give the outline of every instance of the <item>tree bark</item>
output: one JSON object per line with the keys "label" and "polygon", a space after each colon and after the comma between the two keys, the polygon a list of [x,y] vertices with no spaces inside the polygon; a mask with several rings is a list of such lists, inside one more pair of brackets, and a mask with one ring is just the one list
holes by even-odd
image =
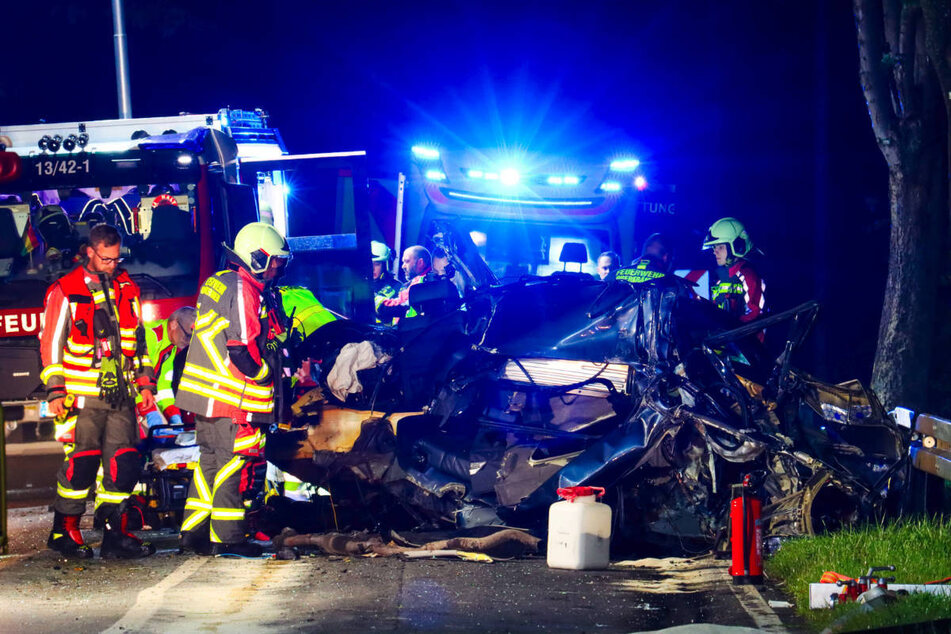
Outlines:
{"label": "tree bark", "polygon": [[902,405],[917,409],[928,406],[936,326],[938,284],[947,237],[949,210],[947,174],[949,143],[945,133],[948,118],[947,93],[943,86],[947,69],[949,0],[923,0],[919,3],[894,0],[854,0],[860,67],[860,77],[874,134],[889,169],[889,192],[891,219],[889,266],[871,385],[887,408]]}

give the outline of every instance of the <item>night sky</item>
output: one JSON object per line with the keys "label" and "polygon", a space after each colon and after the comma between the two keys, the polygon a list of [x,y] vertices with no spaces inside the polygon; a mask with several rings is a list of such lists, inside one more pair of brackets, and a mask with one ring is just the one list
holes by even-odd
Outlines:
{"label": "night sky", "polygon": [[[869,377],[884,285],[888,227],[886,170],[873,138],[858,81],[856,40],[849,1],[707,2],[272,2],[125,0],[134,117],[215,111],[224,106],[266,109],[292,152],[367,149],[372,174],[387,178],[408,167],[408,147],[420,139],[437,138],[484,145],[519,145],[563,153],[636,152],[655,183],[676,184],[685,230],[699,236],[718,216],[735,215],[746,223],[756,244],[766,252],[767,298],[775,311],[815,297],[825,305],[812,344],[801,365],[832,381]],[[109,0],[36,1],[0,9],[4,32],[4,69],[0,77],[0,125],[113,118],[118,116]]]}

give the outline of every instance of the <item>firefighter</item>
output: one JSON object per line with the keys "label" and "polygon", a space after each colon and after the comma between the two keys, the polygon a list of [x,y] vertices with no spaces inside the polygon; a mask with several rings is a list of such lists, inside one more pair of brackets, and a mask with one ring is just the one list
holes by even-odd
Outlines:
{"label": "firefighter", "polygon": [[[384,243],[372,240],[371,244],[373,275],[372,288],[374,295],[375,310],[378,311],[383,302],[398,296],[400,289],[400,284],[389,270],[389,264],[392,257],[392,250]],[[381,317],[377,316],[376,323],[382,323]],[[391,319],[385,323],[393,323]]]}
{"label": "firefighter", "polygon": [[125,271],[120,268],[121,235],[111,225],[101,224],[92,228],[85,251],[86,264],[75,268],[49,287],[46,295],[44,327],[40,334],[41,354],[44,368],[41,377],[47,387],[51,413],[56,417],[56,439],[64,443],[65,459],[57,474],[57,495],[54,505],[54,522],[47,546],[69,557],[92,558],[93,550],[85,544],[79,526],[90,487],[94,484],[101,463],[104,478],[97,494],[96,516],[105,527],[99,556],[107,558],[137,558],[155,553],[153,545],[141,541],[127,530],[128,497],[139,479],[141,458],[135,447],[138,437],[134,405],[137,390],[145,407],[153,406],[155,389],[141,321],[140,290]]}
{"label": "firefighter", "polygon": [[149,410],[143,409],[140,404],[140,411],[145,415],[149,428],[163,423],[158,413],[159,409],[171,425],[183,425],[181,413],[175,402],[175,395],[181,376],[184,357],[178,356],[187,351],[196,316],[196,308],[187,306],[176,310],[167,320],[146,324],[146,339],[149,356],[154,364],[157,390],[156,395],[156,407]]}
{"label": "firefighter", "polygon": [[377,313],[384,322],[389,320],[398,321],[401,316],[412,317],[417,313],[409,306],[409,289],[416,284],[426,281],[431,272],[432,258],[430,253],[425,247],[418,245],[412,245],[405,250],[402,257],[402,268],[407,281],[402,287],[396,297],[384,300],[378,308]]}
{"label": "firefighter", "polygon": [[711,298],[719,307],[731,313],[745,323],[754,320],[765,312],[765,283],[747,257],[753,252],[753,245],[743,224],[735,218],[721,218],[711,225],[703,242],[703,249],[712,249],[717,265],[715,270],[716,282],[712,287]]}
{"label": "firefighter", "polygon": [[178,406],[195,414],[197,438],[200,449],[199,468],[195,470],[185,507],[186,513],[182,526],[181,547],[202,554],[229,554],[254,557],[261,555],[261,546],[248,540],[241,482],[245,467],[263,455],[264,436],[260,427],[274,422],[275,384],[281,377],[276,339],[284,333],[271,285],[282,273],[291,256],[286,240],[270,225],[254,221],[239,231],[229,255],[237,269],[217,272],[204,283],[199,294],[193,338],[196,343],[189,348],[177,397]]}
{"label": "firefighter", "polygon": [[604,281],[610,281],[614,279],[614,275],[620,266],[620,256],[613,251],[605,251],[598,256],[597,263],[597,272],[599,280]]}

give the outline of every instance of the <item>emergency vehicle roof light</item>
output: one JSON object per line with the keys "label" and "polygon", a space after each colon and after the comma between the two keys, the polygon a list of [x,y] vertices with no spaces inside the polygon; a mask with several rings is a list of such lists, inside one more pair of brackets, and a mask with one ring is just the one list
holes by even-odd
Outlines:
{"label": "emergency vehicle roof light", "polygon": [[508,168],[500,171],[499,175],[500,181],[503,185],[517,185],[520,180],[520,174],[518,170],[513,168]]}
{"label": "emergency vehicle roof light", "polygon": [[415,157],[422,160],[439,160],[440,154],[437,149],[427,146],[416,145],[412,147],[412,151]]}
{"label": "emergency vehicle roof light", "polygon": [[639,167],[639,160],[632,158],[624,158],[622,159],[617,159],[612,161],[610,165],[611,170],[617,172],[628,172],[633,171]]}
{"label": "emergency vehicle roof light", "polygon": [[196,128],[186,133],[182,133],[163,135],[143,138],[139,146],[142,150],[167,149],[182,149],[197,153],[202,151],[204,138],[208,130],[207,128]]}
{"label": "emergency vehicle roof light", "polygon": [[640,175],[635,178],[634,183],[634,187],[639,191],[644,191],[648,187],[648,183],[645,177]]}
{"label": "emergency vehicle roof light", "polygon": [[615,181],[606,181],[601,184],[600,190],[606,192],[617,192],[621,191],[622,187],[620,182]]}
{"label": "emergency vehicle roof light", "polygon": [[442,181],[447,179],[445,173],[440,170],[436,169],[431,169],[426,171],[425,176],[428,180],[437,181]]}

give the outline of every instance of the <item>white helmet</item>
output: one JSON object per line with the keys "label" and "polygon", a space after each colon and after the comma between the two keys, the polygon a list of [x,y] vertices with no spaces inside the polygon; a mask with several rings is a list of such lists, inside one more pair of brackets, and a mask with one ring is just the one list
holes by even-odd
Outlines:
{"label": "white helmet", "polygon": [[392,251],[385,243],[378,241],[371,241],[372,262],[387,262],[392,256]]}
{"label": "white helmet", "polygon": [[273,226],[262,222],[252,222],[242,228],[236,236],[233,252],[247,267],[255,275],[263,274],[269,268],[272,258],[281,258],[287,260],[291,259],[291,253],[286,240]]}

